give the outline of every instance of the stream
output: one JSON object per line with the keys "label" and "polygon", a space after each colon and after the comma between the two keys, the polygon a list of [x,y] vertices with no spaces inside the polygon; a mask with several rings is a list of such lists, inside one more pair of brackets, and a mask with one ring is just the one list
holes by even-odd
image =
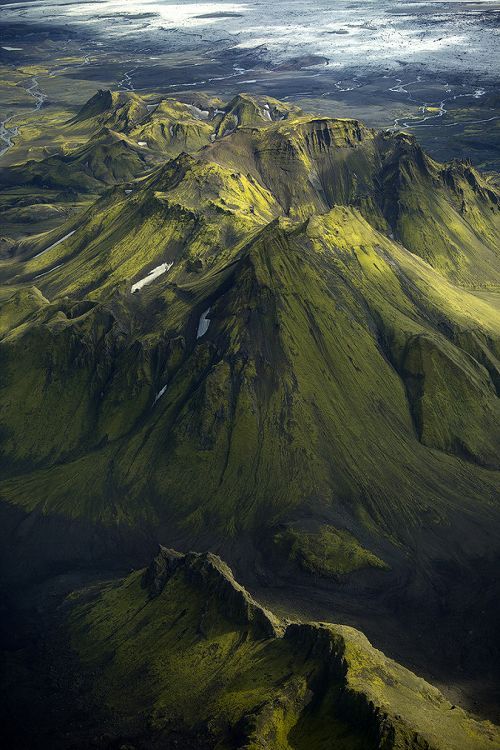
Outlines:
{"label": "stream", "polygon": [[[420,76],[414,80],[404,83],[400,78],[396,79],[396,85],[388,89],[390,92],[406,94],[409,101],[418,105],[420,112],[420,116],[400,117],[395,119],[393,126],[388,130],[395,131],[402,128],[429,127],[435,127],[437,123],[425,124],[429,121],[442,119],[449,112],[445,105],[449,102],[453,102],[461,98],[471,98],[478,99],[486,94],[486,90],[482,88],[476,88],[474,91],[461,94],[456,94],[443,99],[439,102],[432,103],[424,102],[420,102],[414,98],[408,88],[411,85],[422,82]],[[488,118],[463,122],[454,122],[441,125],[443,127],[455,127],[459,125],[464,125],[484,123],[499,119],[500,116],[498,115]],[[444,84],[446,93],[452,93],[447,84]],[[433,114],[425,114],[431,112]]]}
{"label": "stream", "polygon": [[[386,91],[402,95],[418,109],[418,114],[396,117],[392,125],[386,128],[392,132],[407,128],[434,127],[438,126],[448,128],[488,122],[499,119],[499,115],[477,120],[451,122],[445,124],[438,122],[448,113],[447,104],[462,98],[479,99],[487,93],[483,87],[476,87],[473,91],[451,95],[452,91],[448,83],[444,83],[445,93],[451,94],[438,102],[425,102],[414,97],[408,87],[423,82],[423,78],[419,76],[406,82],[397,77],[394,84]],[[205,80],[199,80],[192,82],[182,82],[167,84],[166,89],[185,89],[198,86],[202,87],[215,82],[233,80],[254,71],[233,65],[233,71],[227,75],[212,77]],[[333,83],[335,91],[329,90],[314,95],[323,98],[333,95],[337,92],[348,92],[362,88],[364,84],[355,77],[351,80],[339,80]],[[148,89],[135,86],[132,81],[132,75],[138,71],[137,67],[124,73],[123,77],[117,84],[120,89],[127,91],[139,91]],[[288,95],[278,97],[283,101],[294,100],[302,96],[313,96],[311,90],[304,90]],[[240,80],[239,84],[262,84],[268,81],[274,81],[274,77],[259,77],[251,80]],[[318,78],[322,72],[311,72],[310,78]],[[261,96],[264,92],[257,89],[257,93]]]}
{"label": "stream", "polygon": [[[15,114],[0,122],[0,144],[4,144],[0,148],[0,157],[4,155],[14,144],[14,138],[18,135],[19,131],[18,126],[11,124],[20,115]],[[48,95],[44,93],[40,87],[37,77],[35,76],[31,78],[31,85],[24,89],[35,101],[35,106],[30,111],[35,112],[41,109]]]}

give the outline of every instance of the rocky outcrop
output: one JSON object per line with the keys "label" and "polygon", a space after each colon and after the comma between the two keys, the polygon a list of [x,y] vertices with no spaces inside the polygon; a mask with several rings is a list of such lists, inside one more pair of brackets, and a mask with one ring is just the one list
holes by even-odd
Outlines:
{"label": "rocky outcrop", "polygon": [[279,622],[275,616],[256,602],[241,585],[237,583],[229,567],[214,553],[199,553],[191,552],[184,555],[160,545],[158,553],[144,573],[143,584],[148,590],[151,597],[160,596],[167,582],[175,575],[180,574],[193,586],[201,590],[208,599],[215,602],[230,620],[239,625],[249,625],[255,636],[265,638],[277,637],[281,631]]}

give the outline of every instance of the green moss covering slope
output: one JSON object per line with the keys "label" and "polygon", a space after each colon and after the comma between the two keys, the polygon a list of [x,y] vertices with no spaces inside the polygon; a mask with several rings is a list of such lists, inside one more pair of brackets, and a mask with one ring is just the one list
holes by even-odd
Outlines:
{"label": "green moss covering slope", "polygon": [[121,736],[166,743],[175,738],[191,747],[291,750],[372,750],[379,749],[493,750],[500,738],[497,728],[486,722],[478,722],[444,699],[438,690],[374,649],[365,637],[353,628],[321,623],[283,625],[239,587],[226,565],[215,555],[191,553],[185,556],[162,548],[148,570],[112,583],[74,595],[67,604],[65,617],[71,634],[71,641],[84,669],[98,675],[93,684],[93,696],[103,708],[100,730],[108,730],[110,743]]}
{"label": "green moss covering slope", "polygon": [[381,560],[360,545],[358,541],[347,531],[336,529],[330,526],[323,526],[316,532],[295,531],[291,528],[276,534],[273,542],[279,547],[284,548],[284,553],[288,558],[298,562],[306,571],[326,576],[338,577],[366,567],[373,567],[383,569],[387,567]]}
{"label": "green moss covering slope", "polygon": [[[498,190],[466,164],[441,165],[429,159],[410,137],[376,133],[356,121],[307,116],[246,95],[231,102],[246,122],[192,154],[182,154],[104,192],[98,200],[59,228],[17,243],[1,261],[0,416],[0,507],[9,517],[7,563],[17,573],[16,559],[34,548],[33,565],[109,559],[107,548],[128,564],[156,541],[221,550],[251,576],[255,570],[294,581],[322,575],[321,585],[335,586],[358,607],[365,591],[383,608],[391,608],[389,589],[401,608],[473,613],[475,604],[449,586],[489,572],[499,552],[500,480],[500,321],[498,303]],[[177,105],[169,101],[145,113],[137,99],[99,97],[76,128],[101,128],[109,116],[135,131],[163,116],[193,119],[193,146],[226,115],[210,111],[210,102]],[[123,132],[117,138],[135,153],[140,147]]]}

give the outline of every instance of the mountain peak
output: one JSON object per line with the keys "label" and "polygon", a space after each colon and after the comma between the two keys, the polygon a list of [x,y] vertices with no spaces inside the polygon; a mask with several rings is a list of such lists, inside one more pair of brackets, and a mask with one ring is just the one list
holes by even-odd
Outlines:
{"label": "mountain peak", "polygon": [[280,102],[270,97],[260,96],[259,97],[245,93],[240,93],[235,96],[224,109],[224,114],[216,128],[216,137],[222,137],[231,133],[240,128],[251,127],[262,127],[276,121],[285,120],[292,115],[297,115],[300,111],[297,107]]}
{"label": "mountain peak", "polygon": [[79,110],[74,120],[79,122],[101,115],[110,110],[113,106],[113,93],[108,89],[99,89]]}
{"label": "mountain peak", "polygon": [[176,575],[182,575],[191,585],[197,588],[233,622],[238,625],[249,625],[255,636],[264,638],[277,637],[279,630],[278,620],[269,612],[259,605],[235,579],[228,565],[217,555],[209,552],[203,553],[191,552],[183,555],[173,550],[160,546],[158,553],[144,573],[143,582],[152,597],[160,596],[169,580]]}
{"label": "mountain peak", "polygon": [[104,124],[115,129],[126,129],[138,123],[148,115],[148,110],[147,106],[141,97],[133,92],[129,92],[105,90],[100,90],[85,103],[71,122],[75,124],[81,124],[90,121],[94,121],[97,128]]}

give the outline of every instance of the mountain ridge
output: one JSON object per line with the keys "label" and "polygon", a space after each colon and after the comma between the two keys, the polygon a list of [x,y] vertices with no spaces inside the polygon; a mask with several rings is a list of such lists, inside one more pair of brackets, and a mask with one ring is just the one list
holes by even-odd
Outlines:
{"label": "mountain ridge", "polygon": [[[102,194],[54,230],[19,239],[0,263],[1,458],[0,511],[5,520],[2,562],[6,578],[21,586],[70,567],[143,566],[158,543],[184,551],[203,549],[223,556],[248,588],[281,587],[294,599],[309,585],[311,599],[355,624],[369,628],[363,601],[382,619],[391,615],[428,656],[440,643],[447,659],[450,642],[459,641],[467,674],[475,675],[500,663],[493,635],[500,619],[493,572],[499,556],[500,432],[499,194],[492,181],[465,164],[442,165],[427,157],[413,137],[376,132],[355,121],[307,115],[263,97],[240,96],[230,102],[164,103],[158,112],[137,97],[99,95],[70,127],[91,126],[90,149],[102,138],[103,117],[134,131],[178,111],[195,126],[191,152],[171,154],[160,145],[139,174],[98,190]],[[463,633],[487,599],[489,612],[467,640]],[[434,636],[431,625],[439,613],[443,631]],[[123,165],[120,154],[109,170],[118,176]],[[116,137],[140,150],[126,133]]]}
{"label": "mountain ridge", "polygon": [[[104,745],[119,741],[147,743],[154,747],[176,742],[192,748],[255,748],[267,745],[279,750],[325,748],[334,739],[339,750],[417,748],[432,750],[481,750],[493,747],[499,732],[490,722],[480,722],[446,700],[438,690],[378,652],[361,633],[350,627],[322,622],[282,622],[255,602],[235,580],[230,569],[218,556],[208,553],[186,553],[161,548],[147,569],[118,580],[102,583],[72,594],[59,609],[59,618],[82,672],[98,675],[79,698],[81,704],[96,700],[99,730],[106,730]],[[82,742],[95,728],[91,713],[84,723],[69,724],[70,733]],[[143,677],[138,681],[122,680],[131,673]]]}

